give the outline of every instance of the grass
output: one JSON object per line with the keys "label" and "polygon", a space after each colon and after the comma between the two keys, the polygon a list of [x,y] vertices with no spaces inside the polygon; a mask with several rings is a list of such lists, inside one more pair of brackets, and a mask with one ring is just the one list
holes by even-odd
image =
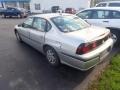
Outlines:
{"label": "grass", "polygon": [[111,63],[110,64],[106,69],[100,76],[97,81],[96,81],[91,85],[90,86],[88,90],[120,90],[120,54],[116,55],[118,56],[113,57]]}

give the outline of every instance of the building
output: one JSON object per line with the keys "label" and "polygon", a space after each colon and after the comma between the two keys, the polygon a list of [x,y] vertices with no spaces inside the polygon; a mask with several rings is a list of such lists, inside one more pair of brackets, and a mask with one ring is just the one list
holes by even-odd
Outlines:
{"label": "building", "polygon": [[0,7],[4,7],[5,8],[9,6],[12,7],[19,7],[24,8],[29,10],[30,8],[30,0],[0,0]]}
{"label": "building", "polygon": [[90,7],[90,1],[92,0],[31,0],[30,4],[30,8],[31,12],[35,13],[39,12],[39,13],[43,11],[44,10],[51,10],[51,7],[54,6],[60,6],[60,8],[62,8],[64,10],[69,7],[74,8],[77,10],[81,9],[82,8],[86,8]]}
{"label": "building", "polygon": [[0,0],[1,4],[0,6],[5,7],[10,6],[15,7],[19,7],[24,8],[29,10],[33,13],[43,13],[41,12],[46,11],[49,10],[47,11],[51,10],[52,5],[53,6],[60,6],[61,9],[64,10],[67,8],[76,8],[74,9],[79,10],[81,9],[90,7],[91,1],[92,0]]}

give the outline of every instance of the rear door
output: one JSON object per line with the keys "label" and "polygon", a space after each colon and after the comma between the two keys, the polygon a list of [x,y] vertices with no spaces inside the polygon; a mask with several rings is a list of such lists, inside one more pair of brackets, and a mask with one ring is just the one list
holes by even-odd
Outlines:
{"label": "rear door", "polygon": [[110,27],[117,28],[120,30],[120,11],[111,11],[113,10],[109,11],[111,12],[110,16],[111,14],[111,19],[109,20],[110,26]]}
{"label": "rear door", "polygon": [[98,10],[92,9],[94,10],[89,10],[81,12],[80,15],[77,15],[81,17],[81,16],[83,13],[83,17],[82,18],[88,22],[89,23],[93,25],[105,27],[109,27],[110,25],[110,20],[109,22],[110,18],[110,11],[106,10]]}
{"label": "rear door", "polygon": [[98,26],[106,27],[110,27],[111,24],[109,23],[111,22],[110,19],[111,18],[110,15],[110,11],[108,10],[94,10],[91,16],[91,19],[88,20],[90,23]]}
{"label": "rear door", "polygon": [[9,16],[13,16],[13,12],[12,14],[13,10],[13,8],[8,8],[6,11],[6,15]]}

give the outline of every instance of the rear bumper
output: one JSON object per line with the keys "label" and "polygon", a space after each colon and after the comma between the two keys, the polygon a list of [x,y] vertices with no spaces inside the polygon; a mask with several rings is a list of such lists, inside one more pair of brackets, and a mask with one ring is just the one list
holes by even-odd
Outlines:
{"label": "rear bumper", "polygon": [[99,63],[103,61],[109,54],[111,52],[109,52],[105,53],[102,57],[101,55],[102,53],[98,56],[88,60],[86,62],[79,59],[74,58],[66,55],[63,55],[64,59],[63,57],[62,63],[75,68],[83,71],[86,71],[95,66]]}
{"label": "rear bumper", "polygon": [[103,45],[96,50],[90,53],[85,55],[81,58],[79,57],[80,58],[72,56],[61,53],[61,57],[60,55],[61,59],[61,63],[65,64],[72,67],[79,69],[83,71],[89,70],[91,68],[95,66],[99,63],[103,61],[110,53],[112,49],[114,42],[114,40],[112,39],[108,41],[107,40],[106,44]]}

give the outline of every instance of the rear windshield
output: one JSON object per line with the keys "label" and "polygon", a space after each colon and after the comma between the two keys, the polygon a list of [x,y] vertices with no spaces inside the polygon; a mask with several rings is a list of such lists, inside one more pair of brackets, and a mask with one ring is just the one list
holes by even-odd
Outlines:
{"label": "rear windshield", "polygon": [[76,31],[89,27],[90,25],[83,20],[78,17],[74,16],[57,16],[59,17],[55,17],[51,19],[58,29],[63,32],[71,32]]}

